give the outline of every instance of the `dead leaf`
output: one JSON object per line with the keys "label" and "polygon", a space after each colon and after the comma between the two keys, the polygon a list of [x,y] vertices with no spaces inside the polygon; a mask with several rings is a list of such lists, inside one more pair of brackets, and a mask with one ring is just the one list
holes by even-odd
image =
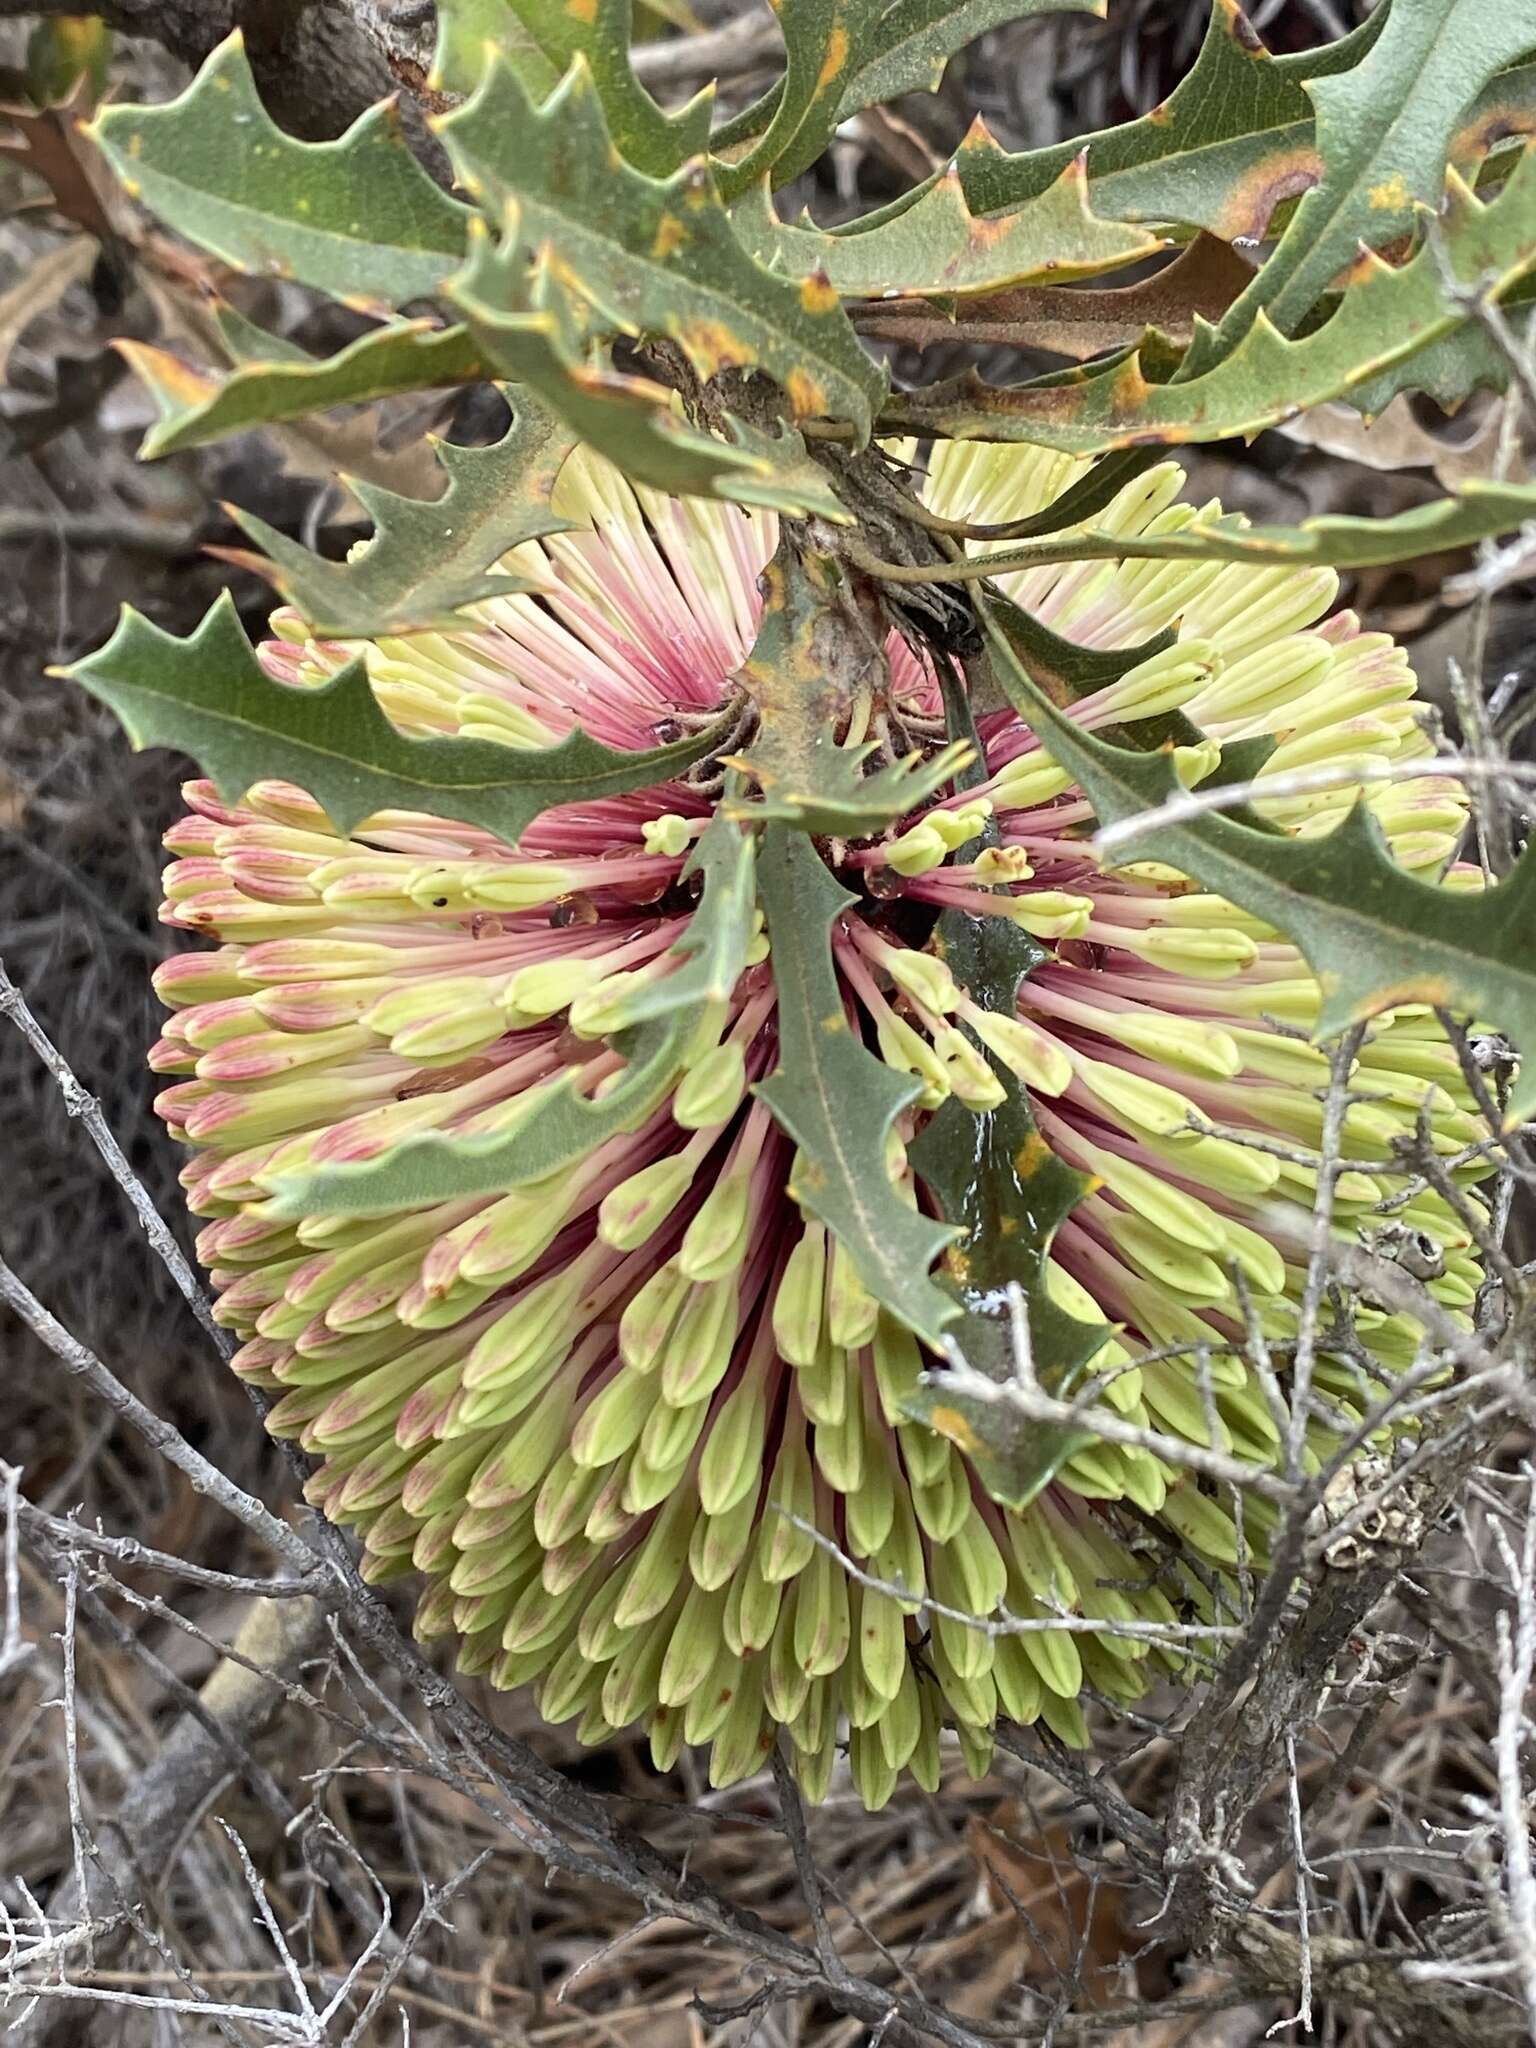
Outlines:
{"label": "dead leaf", "polygon": [[33,261],[11,288],[0,296],[0,383],[6,379],[11,352],[29,323],[51,307],[71,285],[89,275],[96,259],[98,245],[86,236],[72,236]]}
{"label": "dead leaf", "polygon": [[[988,1822],[973,1817],[966,1829],[966,1843],[981,1870],[987,1898],[996,1909],[998,1933],[1014,1927],[1023,1938],[1009,1962],[1013,1982],[1027,1982],[1054,1991],[1078,1972],[1080,1985],[1076,2006],[1106,2008],[1121,2003],[1126,1990],[1120,1979],[1123,1960],[1136,1945],[1123,1925],[1124,1890],[1091,1869],[1075,1850],[1070,1829],[1060,1823],[1041,1831],[1018,1801],[1001,1803]],[[974,2018],[995,2010],[1002,1985],[988,1988],[992,2006],[964,2006],[963,1994],[951,2002]],[[975,1982],[965,1990],[981,1992]]]}
{"label": "dead leaf", "polygon": [[1181,346],[1191,340],[1195,313],[1216,322],[1252,279],[1252,268],[1225,243],[1203,231],[1180,255],[1158,272],[1131,285],[1111,288],[1024,285],[969,304],[957,319],[925,306],[900,311],[878,305],[854,310],[855,323],[865,336],[922,347],[944,341],[1040,349],[1082,362],[1109,349],[1139,342],[1149,327],[1155,328]]}
{"label": "dead leaf", "polygon": [[[1344,402],[1333,401],[1314,407],[1277,430],[1299,444],[1384,472],[1429,468],[1443,488],[1450,491],[1469,479],[1493,476],[1503,420],[1502,403],[1492,403],[1470,437],[1448,438],[1419,421],[1408,393],[1399,393],[1371,423]],[[1524,449],[1518,447],[1514,477],[1525,474]]]}

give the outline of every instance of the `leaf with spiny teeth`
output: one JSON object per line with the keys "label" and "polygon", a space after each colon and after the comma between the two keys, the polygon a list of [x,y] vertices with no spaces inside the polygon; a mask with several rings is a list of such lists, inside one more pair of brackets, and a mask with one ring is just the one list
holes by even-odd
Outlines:
{"label": "leaf with spiny teeth", "polygon": [[[1527,848],[1509,877],[1478,893],[1415,880],[1394,861],[1379,827],[1362,799],[1342,823],[1320,837],[1287,838],[1214,811],[1178,821],[1151,822],[1129,840],[1135,854],[1165,861],[1291,938],[1318,977],[1324,1000],[1312,1035],[1324,1039],[1396,1003],[1426,1002],[1486,1021],[1531,1051],[1511,1092],[1507,1117],[1518,1122],[1536,1103],[1536,970],[1531,965],[1529,937],[1536,911],[1536,848]],[[990,598],[980,608],[998,682],[1082,788],[1102,827],[1127,824],[1184,794],[1169,754],[1137,752],[1085,731],[1066,718],[1032,678],[1026,644],[1016,633],[1020,613],[1006,599]]]}
{"label": "leaf with spiny teeth", "polygon": [[221,43],[183,94],[164,106],[108,105],[88,128],[128,190],[186,237],[242,270],[294,279],[351,303],[382,309],[435,294],[462,257],[470,210],[442,190],[416,160],[404,139],[393,103],[372,107],[337,141],[313,143],[290,137],[271,120],[257,90],[238,30]]}
{"label": "leaf with spiny teeth", "polygon": [[748,190],[731,209],[732,223],[749,250],[771,271],[795,277],[821,276],[844,297],[876,298],[967,297],[1030,281],[1060,282],[1093,275],[1137,260],[1162,248],[1161,239],[1136,227],[1097,218],[1088,204],[1085,150],[1042,193],[1002,216],[976,217],[966,204],[958,168],[954,163],[910,208],[880,226],[834,234],[806,224],[781,222],[765,184]]}
{"label": "leaf with spiny teeth", "polygon": [[756,1089],[801,1150],[789,1192],[843,1242],[866,1289],[911,1328],[936,1345],[957,1311],[930,1277],[932,1263],[951,1233],[900,1201],[887,1172],[884,1140],[894,1118],[919,1093],[919,1083],[898,1075],[857,1041],[849,1026],[831,951],[831,923],[853,899],[828,870],[806,834],[777,824],[766,828],[758,878],[770,929],[779,1012],[779,1065]]}
{"label": "leaf with spiny teeth", "polygon": [[707,754],[722,736],[719,727],[654,750],[628,752],[611,748],[576,730],[551,748],[521,750],[482,740],[406,737],[386,717],[370,689],[364,660],[356,659],[324,686],[314,688],[278,683],[265,672],[245,637],[233,599],[225,592],[190,637],[179,640],[128,609],[108,644],[64,672],[117,713],[136,747],[173,746],[194,755],[228,801],[237,801],[254,783],[268,778],[292,782],[309,791],[342,835],[380,811],[404,809],[464,820],[513,845],[532,821],[552,806],[664,782]]}

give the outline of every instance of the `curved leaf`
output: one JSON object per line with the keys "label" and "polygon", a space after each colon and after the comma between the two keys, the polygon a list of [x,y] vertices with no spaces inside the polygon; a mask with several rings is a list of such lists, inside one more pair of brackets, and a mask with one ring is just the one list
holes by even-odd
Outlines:
{"label": "curved leaf", "polygon": [[217,48],[182,95],[163,106],[108,105],[88,128],[129,190],[175,229],[239,269],[296,280],[371,310],[433,295],[462,258],[470,211],[440,189],[417,162],[399,133],[398,116],[390,103],[371,108],[336,142],[310,143],[292,138],[273,123],[258,95],[238,30]]}
{"label": "curved leaf", "polygon": [[[1319,979],[1324,1001],[1314,1035],[1322,1040],[1396,1003],[1427,1002],[1486,1021],[1536,1053],[1536,969],[1530,941],[1536,925],[1536,847],[1528,848],[1509,877],[1480,895],[1421,883],[1395,864],[1371,812],[1361,803],[1331,833],[1307,839],[1285,838],[1212,811],[1179,823],[1151,823],[1133,838],[1130,858],[1163,860],[1282,932],[1297,946]],[[1073,724],[1035,683],[1015,647],[1016,609],[1004,600],[984,600],[981,609],[995,672],[1004,691],[1085,794],[1101,825],[1124,822],[1184,794],[1170,755],[1116,746]],[[1536,1107],[1536,1058],[1526,1059],[1508,1106],[1512,1123]]]}
{"label": "curved leaf", "polygon": [[440,132],[466,185],[500,218],[515,201],[520,236],[531,251],[551,246],[609,332],[665,336],[676,342],[703,379],[725,369],[762,370],[779,381],[796,416],[829,413],[852,422],[861,439],[868,437],[874,404],[885,389],[886,375],[863,352],[831,288],[801,287],[765,272],[737,240],[703,164],[696,162],[664,180],[649,178],[617,158],[587,66],[579,59],[548,103],[535,109],[505,64],[494,67],[470,103],[440,123]]}

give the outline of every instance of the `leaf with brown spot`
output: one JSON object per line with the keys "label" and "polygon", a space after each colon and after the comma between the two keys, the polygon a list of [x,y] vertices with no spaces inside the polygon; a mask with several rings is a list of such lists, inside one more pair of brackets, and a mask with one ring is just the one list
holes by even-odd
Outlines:
{"label": "leaf with brown spot", "polygon": [[740,797],[737,814],[781,821],[801,831],[841,837],[870,835],[931,797],[977,756],[972,742],[953,743],[927,759],[913,751],[871,775],[864,770],[876,742],[841,745],[834,735],[861,691],[883,679],[883,653],[867,637],[862,622],[848,616],[833,563],[801,557],[787,538],[762,576],[765,601],[757,636],[740,676],[759,715],[759,730],[751,745],[730,763],[756,784],[756,793]]}
{"label": "leaf with brown spot", "polygon": [[[887,377],[863,352],[840,305],[806,306],[797,281],[772,276],[747,253],[733,232],[705,164],[697,160],[663,180],[650,177],[617,158],[592,78],[580,59],[546,104],[534,108],[508,66],[494,65],[472,100],[438,126],[459,175],[511,242],[532,256],[548,245],[584,295],[579,306],[590,338],[620,334],[671,338],[705,379],[725,368],[762,371],[779,381],[796,413],[828,413],[850,422],[864,439]],[[667,235],[665,254],[656,254],[661,221],[670,216],[685,232]]]}
{"label": "leaf with brown spot", "polygon": [[1132,285],[1061,290],[1049,285],[1022,285],[967,304],[952,315],[933,307],[889,306],[879,302],[852,309],[851,317],[861,335],[921,348],[949,341],[1022,349],[1037,349],[1081,361],[1136,344],[1150,328],[1176,346],[1187,346],[1193,337],[1195,316],[1216,322],[1250,281],[1253,268],[1220,239],[1203,231],[1158,272]]}
{"label": "leaf with brown spot", "polygon": [[1485,205],[1453,172],[1448,200],[1438,227],[1439,250],[1425,246],[1399,269],[1367,252],[1354,281],[1323,325],[1295,340],[1281,333],[1262,309],[1227,354],[1217,356],[1210,328],[1199,322],[1190,361],[1203,352],[1212,365],[1202,374],[1151,380],[1139,353],[1112,359],[1070,379],[1058,377],[1012,387],[985,387],[973,377],[960,386],[917,392],[888,409],[886,418],[910,432],[941,431],[958,437],[1030,441],[1084,456],[1135,445],[1201,442],[1257,432],[1376,376],[1462,326],[1465,310],[1451,299],[1439,257],[1455,280],[1500,295],[1536,271],[1536,154],[1524,156],[1500,193]]}
{"label": "leaf with brown spot", "polygon": [[958,169],[951,168],[912,208],[882,226],[865,231],[833,234],[803,224],[787,225],[778,219],[765,185],[759,185],[732,208],[732,222],[748,248],[768,269],[802,278],[818,271],[845,297],[962,297],[1048,276],[1062,282],[1120,267],[1158,250],[1158,239],[1137,228],[1096,218],[1089,204],[1083,156],[1078,157],[1035,199],[999,217],[975,217],[967,206]]}

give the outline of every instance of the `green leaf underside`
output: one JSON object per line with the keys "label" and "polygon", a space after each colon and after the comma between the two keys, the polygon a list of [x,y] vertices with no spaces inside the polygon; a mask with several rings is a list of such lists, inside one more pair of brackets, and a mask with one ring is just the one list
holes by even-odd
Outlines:
{"label": "green leaf underside", "polygon": [[[630,56],[633,35],[632,0],[590,0],[590,5],[572,6],[564,0],[498,0],[514,34],[519,26],[548,64],[553,75],[549,85],[537,88],[528,96],[545,98],[577,57],[586,59],[614,140],[632,166],[654,177],[668,176],[687,158],[707,150],[713,107],[713,90],[708,88],[675,113],[664,113],[635,75]],[[528,75],[514,63],[526,85]]]}
{"label": "green leaf underside", "polygon": [[533,310],[508,311],[526,286],[525,265],[515,241],[494,247],[486,236],[473,236],[470,266],[450,290],[481,350],[500,372],[530,387],[565,418],[581,440],[616,463],[632,479],[672,495],[716,497],[796,513],[815,513],[841,524],[848,520],[825,472],[806,455],[801,437],[788,428],[776,439],[733,420],[734,444],[689,427],[674,411],[671,393],[655,383],[582,361],[570,339],[574,318],[548,260],[541,257],[528,290]]}
{"label": "green leaf underside", "polygon": [[[1450,334],[1416,351],[1411,358],[1340,393],[1341,400],[1372,421],[1403,391],[1425,394],[1449,414],[1455,413],[1476,390],[1505,388],[1510,373],[1506,354],[1484,325],[1469,318]],[[1518,333],[1524,331],[1536,293],[1529,278],[1511,289],[1501,300],[1502,309]]]}
{"label": "green leaf underside", "polygon": [[839,745],[833,735],[861,690],[872,686],[878,659],[874,649],[860,646],[857,672],[845,672],[850,631],[837,617],[836,569],[818,558],[802,559],[786,541],[759,579],[764,601],[754,644],[740,677],[760,716],[757,737],[731,764],[758,786],[753,801],[741,800],[741,814],[788,822],[803,831],[845,837],[870,835],[931,796],[974,757],[969,744],[947,747],[927,761],[913,753],[868,776],[862,770],[875,744]]}
{"label": "green leaf underside", "polygon": [[1262,306],[1281,332],[1291,332],[1340,271],[1354,260],[1359,246],[1381,247],[1413,225],[1416,206],[1439,204],[1453,138],[1473,99],[1502,67],[1536,49],[1536,0],[1503,0],[1491,9],[1484,0],[1416,0],[1388,8],[1382,30],[1358,64],[1334,75],[1311,77],[1306,88],[1315,108],[1316,146],[1323,167],[1320,181],[1303,197],[1277,246],[1221,325],[1223,342],[1242,332]]}
{"label": "green leaf underside", "polygon": [[1509,532],[1536,517],[1536,485],[1507,484],[1476,478],[1461,483],[1449,496],[1383,519],[1320,514],[1293,527],[1246,524],[1241,513],[1198,518],[1177,532],[1132,537],[1087,527],[1060,543],[1039,543],[1033,555],[998,550],[991,575],[1034,566],[1043,560],[1172,559],[1332,565],[1341,569],[1384,566],[1466,547]]}
{"label": "green leaf underside", "polygon": [[555,88],[562,68],[551,62],[513,13],[507,0],[437,0],[438,34],[430,83],[439,91],[465,97],[472,93],[484,72],[490,50],[495,49],[514,68],[531,96],[542,97]]}
{"label": "green leaf underside", "polygon": [[129,190],[176,230],[241,270],[293,279],[347,301],[378,308],[434,295],[462,258],[470,211],[442,191],[418,164],[398,132],[398,116],[390,103],[371,109],[335,142],[309,143],[291,138],[271,121],[257,93],[238,31],[221,44],[183,94],[163,107],[108,106],[90,131]]}
{"label": "green leaf underside", "polygon": [[775,823],[765,828],[759,862],[759,887],[769,931],[778,1004],[779,1066],[756,1090],[799,1149],[789,1191],[801,1207],[826,1225],[847,1249],[865,1285],[878,1301],[931,1345],[960,1311],[929,1274],[935,1259],[954,1232],[906,1205],[891,1184],[886,1163],[886,1137],[895,1118],[921,1091],[916,1077],[899,1075],[863,1045],[850,1026],[830,947],[832,923],[854,899],[835,879],[807,835]]}
{"label": "green leaf underside", "polygon": [[1105,14],[1107,0],[894,0],[883,6],[876,0],[862,42],[863,56],[856,56],[835,113],[839,124],[869,106],[881,104],[909,93],[936,91],[950,57],[988,31],[1024,18],[1066,12]]}
{"label": "green leaf underside", "polygon": [[630,1007],[636,1022],[610,1041],[629,1063],[599,1100],[580,1093],[573,1075],[539,1098],[509,1131],[465,1137],[419,1135],[376,1160],[274,1178],[271,1183],[283,1214],[386,1212],[528,1185],[586,1156],[611,1137],[639,1127],[676,1086],[710,1006],[723,1004],[745,968],[755,909],[753,835],[718,813],[700,839],[686,873],[703,873],[703,891],[698,907],[674,949],[684,964],[646,988]]}
{"label": "green leaf underside", "polygon": [[[912,420],[943,419],[945,431],[959,438],[1020,439],[1083,456],[1149,443],[1185,444],[1255,433],[1372,378],[1464,325],[1465,311],[1451,301],[1437,256],[1444,258],[1455,281],[1501,294],[1536,269],[1536,157],[1535,153],[1524,155],[1499,197],[1484,205],[1456,179],[1439,232],[1440,252],[1425,245],[1400,269],[1369,255],[1326,324],[1297,340],[1286,338],[1262,309],[1232,348],[1204,374],[1185,381],[1149,382],[1137,352],[1074,382],[991,388],[969,381],[970,400],[918,394],[908,403]],[[1215,331],[1197,317],[1195,349]]]}
{"label": "green leaf underside", "polygon": [[805,289],[765,271],[737,242],[704,164],[696,161],[662,181],[626,166],[613,147],[589,73],[579,61],[543,108],[534,108],[505,64],[493,68],[471,102],[442,122],[439,131],[463,182],[500,217],[515,201],[519,235],[531,252],[552,245],[566,274],[579,279],[585,310],[602,316],[605,331],[670,337],[704,378],[730,367],[762,370],[780,382],[795,416],[831,414],[852,422],[861,440],[868,437],[874,405],[885,389],[885,374],[864,354],[833,291]]}
{"label": "green leaf underside", "polygon": [[551,748],[524,751],[482,740],[406,738],[388,721],[373,695],[361,656],[321,688],[303,688],[276,682],[264,672],[243,632],[233,601],[226,591],[191,636],[181,641],[128,610],[107,645],[66,672],[117,713],[136,748],[169,745],[193,755],[227,801],[237,801],[254,782],[275,777],[311,792],[339,832],[347,833],[378,812],[399,809],[442,816],[481,826],[511,845],[541,812],[562,804],[662,784],[707,754],[723,737],[719,727],[657,749],[631,753],[613,750],[576,731]]}
{"label": "green leaf underside", "polygon": [[[1059,1394],[1077,1379],[1110,1334],[1106,1326],[1088,1326],[1062,1311],[1045,1292],[1044,1265],[1055,1230],[1094,1183],[1053,1155],[1037,1129],[1022,1084],[981,1048],[1008,1095],[996,1109],[978,1114],[951,1096],[929,1120],[910,1149],[914,1169],[960,1236],[943,1254],[944,1283],[961,1303],[962,1315],[948,1333],[969,1366],[1000,1382],[1015,1370],[1009,1289],[1016,1284],[1024,1297],[1034,1369],[1043,1384]],[[942,1373],[934,1373],[904,1404],[908,1413],[949,1437],[971,1461],[991,1497],[1020,1511],[1047,1485],[1076,1450],[1093,1441],[1091,1431],[1070,1431],[1023,1419],[1007,1406],[954,1390]],[[1005,1015],[1016,1015],[1018,987],[1046,953],[1016,925],[952,911],[940,916],[930,944],[977,1003]]]}
{"label": "green leaf underside", "polygon": [[[1479,1019],[1506,1033],[1517,1046],[1536,1048],[1536,968],[1530,944],[1536,918],[1536,850],[1527,850],[1508,879],[1478,895],[1419,882],[1396,865],[1370,811],[1360,802],[1343,823],[1322,838],[1296,839],[1260,831],[1218,812],[1145,829],[1121,858],[1162,860],[1274,927],[1295,943],[1319,980],[1324,1000],[1315,1035],[1322,1040],[1393,1004],[1430,1003]],[[1014,646],[1015,607],[993,598],[980,606],[998,683],[1055,757],[1078,783],[1101,824],[1118,823],[1185,794],[1169,755],[1117,747],[1071,723],[1034,682]],[[1536,1061],[1527,1061],[1512,1095],[1510,1116],[1520,1118],[1536,1103]]]}
{"label": "green leaf underside", "polygon": [[327,561],[250,513],[234,512],[242,529],[266,551],[260,565],[317,636],[347,640],[395,635],[465,624],[455,616],[468,604],[533,588],[532,579],[499,570],[501,559],[526,542],[571,529],[571,523],[552,512],[551,495],[561,467],[575,444],[575,435],[527,394],[518,393],[514,422],[500,442],[481,449],[439,442],[436,453],[449,481],[437,500],[416,500],[359,481],[352,486],[377,529],[365,547],[345,563]]}
{"label": "green leaf underside", "polygon": [[138,453],[153,460],[257,427],[288,421],[337,405],[368,402],[390,395],[474,381],[486,374],[471,339],[462,327],[443,329],[423,320],[375,329],[330,358],[295,361],[289,357],[249,362],[221,380],[190,370],[164,351],[134,342],[119,343],[119,350],[151,390],[161,417],[146,433]]}
{"label": "green leaf underside", "polygon": [[911,208],[884,226],[857,235],[840,235],[779,220],[765,186],[754,187],[732,209],[732,223],[750,251],[765,267],[801,279],[819,270],[844,297],[966,296],[1033,280],[1063,281],[1097,274],[1157,251],[1159,239],[1128,225],[1096,218],[1089,206],[1083,159],[1074,157],[1053,185],[1009,215],[979,220],[967,208],[958,172],[951,169]]}

